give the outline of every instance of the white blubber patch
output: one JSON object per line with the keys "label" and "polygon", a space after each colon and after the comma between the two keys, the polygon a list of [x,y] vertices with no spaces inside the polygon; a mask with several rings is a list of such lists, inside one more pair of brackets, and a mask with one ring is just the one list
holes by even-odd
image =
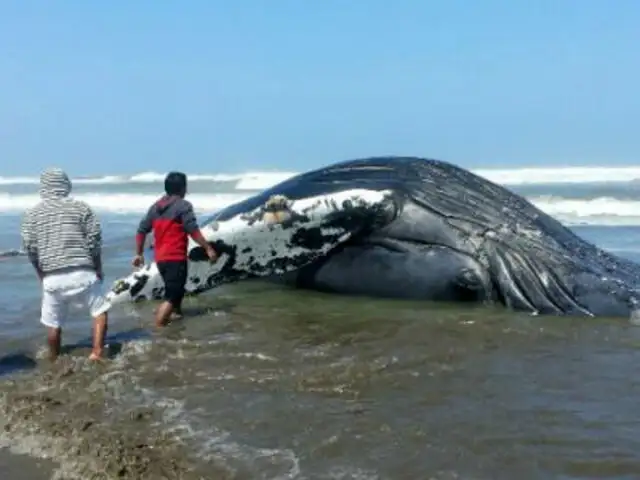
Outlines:
{"label": "white blubber patch", "polygon": [[[296,270],[322,257],[338,245],[349,239],[359,226],[335,221],[343,213],[346,219],[350,213],[378,215],[393,193],[387,190],[354,189],[290,201],[284,196],[273,196],[263,205],[252,211],[241,213],[227,220],[218,222],[214,219],[200,229],[207,242],[221,242],[225,246],[216,263],[211,263],[206,260],[189,261],[186,291],[190,293],[207,290],[227,281],[239,280],[252,275],[265,276]],[[162,279],[154,262],[115,282],[107,297],[113,305],[125,302],[161,297],[164,287]],[[190,253],[201,248],[190,238],[188,249]]]}

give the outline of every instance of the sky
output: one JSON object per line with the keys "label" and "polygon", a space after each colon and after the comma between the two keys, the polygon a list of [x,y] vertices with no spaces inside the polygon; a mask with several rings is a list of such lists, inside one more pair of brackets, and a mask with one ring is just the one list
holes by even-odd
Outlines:
{"label": "sky", "polygon": [[187,2],[154,1],[4,0],[0,5],[0,176],[36,174],[47,166],[58,165],[75,175],[130,173],[179,169],[192,173],[240,172],[251,170],[303,170],[342,160],[375,155],[411,155],[442,159],[467,167],[640,164],[640,95],[640,3],[635,0],[539,0],[535,2],[506,0],[320,0],[191,0]]}

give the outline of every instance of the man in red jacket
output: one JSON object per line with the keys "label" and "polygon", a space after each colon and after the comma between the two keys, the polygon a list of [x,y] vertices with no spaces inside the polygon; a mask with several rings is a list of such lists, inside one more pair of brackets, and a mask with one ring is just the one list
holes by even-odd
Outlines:
{"label": "man in red jacket", "polygon": [[141,221],[138,228],[136,238],[136,254],[132,262],[134,267],[141,267],[145,262],[143,254],[146,235],[153,231],[154,237],[154,255],[156,264],[165,284],[165,290],[164,301],[156,312],[156,325],[159,327],[166,326],[173,314],[181,315],[181,306],[185,291],[185,286],[187,278],[187,258],[188,236],[204,248],[211,262],[216,262],[217,254],[210,244],[205,240],[200,231],[192,204],[184,199],[187,192],[187,178],[185,174],[180,172],[170,172],[165,179],[165,190],[166,194],[150,207],[146,215]]}

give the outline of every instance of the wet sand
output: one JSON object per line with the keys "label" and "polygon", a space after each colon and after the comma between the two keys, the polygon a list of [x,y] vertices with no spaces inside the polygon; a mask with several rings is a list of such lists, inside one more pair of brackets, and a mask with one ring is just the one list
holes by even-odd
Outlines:
{"label": "wet sand", "polygon": [[[73,346],[53,368],[43,364],[0,381],[1,439],[36,457],[46,455],[61,460],[51,478],[64,479],[389,479],[408,478],[459,479],[640,478],[640,433],[637,404],[639,396],[640,331],[623,320],[542,318],[516,314],[497,308],[375,300],[295,291],[249,281],[185,303],[186,318],[157,333],[149,329],[153,305],[137,306],[140,317],[117,317],[111,330],[111,359],[100,366],[87,363],[88,345]],[[7,479],[22,478],[24,457],[4,457]]]}

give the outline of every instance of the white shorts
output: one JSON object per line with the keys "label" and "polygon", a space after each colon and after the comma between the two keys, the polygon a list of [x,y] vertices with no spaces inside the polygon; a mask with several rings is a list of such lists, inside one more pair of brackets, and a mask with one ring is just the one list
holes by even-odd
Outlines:
{"label": "white shorts", "polygon": [[94,318],[105,312],[110,308],[110,304],[104,297],[101,283],[94,272],[83,270],[47,275],[42,281],[43,292],[41,312],[41,323],[48,327],[59,328],[66,319],[70,306],[76,306],[88,310],[90,315]]}

